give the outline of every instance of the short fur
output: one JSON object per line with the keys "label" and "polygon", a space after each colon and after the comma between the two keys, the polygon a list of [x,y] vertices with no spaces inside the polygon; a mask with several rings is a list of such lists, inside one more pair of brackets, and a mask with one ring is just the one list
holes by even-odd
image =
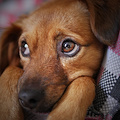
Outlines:
{"label": "short fur", "polygon": [[[0,41],[0,74],[2,74],[1,78],[0,83],[7,85],[8,81],[15,81],[10,83],[10,88],[15,89],[12,93],[14,97],[11,100],[10,90],[6,87],[0,87],[0,91],[1,99],[0,107],[4,109],[4,105],[6,102],[6,109],[0,110],[0,115],[1,119],[8,120],[15,120],[19,118],[23,120],[22,110],[21,109],[16,94],[16,87],[12,88],[12,86],[16,85],[19,78],[18,87],[18,91],[19,97],[21,100],[21,93],[23,96],[23,93],[27,94],[36,93],[32,95],[36,98],[37,97],[38,102],[37,107],[29,106],[33,112],[38,112],[42,113],[51,112],[46,120],[84,120],[88,108],[91,104],[94,98],[95,94],[95,84],[94,78],[100,66],[102,60],[104,49],[104,45],[100,42],[102,42],[108,45],[114,42],[118,34],[119,28],[120,14],[119,7],[120,9],[120,4],[119,0],[115,0],[115,4],[118,6],[113,7],[113,1],[107,2],[100,2],[97,0],[86,1],[82,0],[54,0],[44,4],[38,9],[29,15],[27,16],[23,16],[17,21],[10,26],[3,34]],[[81,45],[80,50],[75,56],[71,57],[64,56],[61,52],[61,48],[60,47],[61,41],[68,37],[73,39]],[[30,57],[23,57],[19,49],[23,40],[26,40],[30,50]],[[6,67],[12,65],[23,69],[23,75],[20,69],[12,67],[9,67],[6,71]],[[28,104],[24,103],[26,104],[21,104],[24,109],[28,108]],[[14,107],[14,115],[11,113]],[[5,95],[6,93],[7,101],[5,99],[4,93]],[[114,16],[114,20],[112,15],[115,15],[118,14],[118,16]],[[20,110],[20,114],[16,112]],[[5,93],[1,92],[5,90]],[[2,117],[1,114],[5,114]],[[8,109],[8,112],[5,110]]]}

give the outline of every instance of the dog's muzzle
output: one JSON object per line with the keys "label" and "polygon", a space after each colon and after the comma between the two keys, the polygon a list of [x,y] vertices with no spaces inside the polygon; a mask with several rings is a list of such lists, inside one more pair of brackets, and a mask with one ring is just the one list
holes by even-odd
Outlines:
{"label": "dog's muzzle", "polygon": [[[34,79],[29,79],[25,80],[25,81],[21,86],[19,89],[19,100],[22,107],[29,110],[34,111],[32,112],[46,113],[50,112],[54,106],[60,99],[64,93],[66,89],[67,85],[68,87],[68,82],[66,82],[67,77],[56,77],[57,81],[53,80],[55,78],[49,79],[42,78],[39,80],[36,79],[32,80]],[[33,82],[30,82],[31,81]]]}

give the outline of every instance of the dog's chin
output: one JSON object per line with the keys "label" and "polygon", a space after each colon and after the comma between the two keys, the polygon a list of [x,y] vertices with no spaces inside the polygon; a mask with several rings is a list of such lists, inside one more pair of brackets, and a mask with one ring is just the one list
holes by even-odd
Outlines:
{"label": "dog's chin", "polygon": [[43,112],[33,112],[35,111],[31,112],[36,115],[45,116],[46,116],[51,112],[45,112],[47,113]]}
{"label": "dog's chin", "polygon": [[23,108],[25,120],[46,120],[49,114],[50,113],[44,113],[36,112],[33,110],[25,109]]}

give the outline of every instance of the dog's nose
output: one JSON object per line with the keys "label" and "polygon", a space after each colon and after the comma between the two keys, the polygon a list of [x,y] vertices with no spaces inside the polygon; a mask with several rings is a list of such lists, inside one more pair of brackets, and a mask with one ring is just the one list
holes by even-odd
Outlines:
{"label": "dog's nose", "polygon": [[43,92],[37,91],[39,90],[35,90],[29,89],[31,90],[21,90],[19,93],[19,98],[21,105],[25,108],[32,109],[36,108],[40,100],[43,96]]}

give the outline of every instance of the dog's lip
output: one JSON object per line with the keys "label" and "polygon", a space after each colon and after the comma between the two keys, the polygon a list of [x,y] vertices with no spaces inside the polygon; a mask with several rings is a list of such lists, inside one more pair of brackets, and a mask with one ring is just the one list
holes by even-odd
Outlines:
{"label": "dog's lip", "polygon": [[33,110],[23,109],[25,114],[25,119],[31,119],[32,117],[33,120],[37,120],[35,119],[40,120],[43,119],[41,120],[46,120],[49,114],[50,113],[43,113],[37,112]]}
{"label": "dog's lip", "polygon": [[47,115],[51,112],[40,112],[35,109],[31,109],[24,107],[23,108],[24,110],[29,111],[32,113],[33,113],[37,115]]}
{"label": "dog's lip", "polygon": [[49,113],[50,112],[46,113],[39,113],[37,114],[44,115],[48,115]]}
{"label": "dog's lip", "polygon": [[35,113],[33,114],[38,117],[36,118],[40,120],[43,119],[41,120],[46,120],[49,114],[50,113]]}
{"label": "dog's lip", "polygon": [[41,112],[34,110],[31,111],[30,109],[30,111],[37,115],[47,115],[51,112]]}

